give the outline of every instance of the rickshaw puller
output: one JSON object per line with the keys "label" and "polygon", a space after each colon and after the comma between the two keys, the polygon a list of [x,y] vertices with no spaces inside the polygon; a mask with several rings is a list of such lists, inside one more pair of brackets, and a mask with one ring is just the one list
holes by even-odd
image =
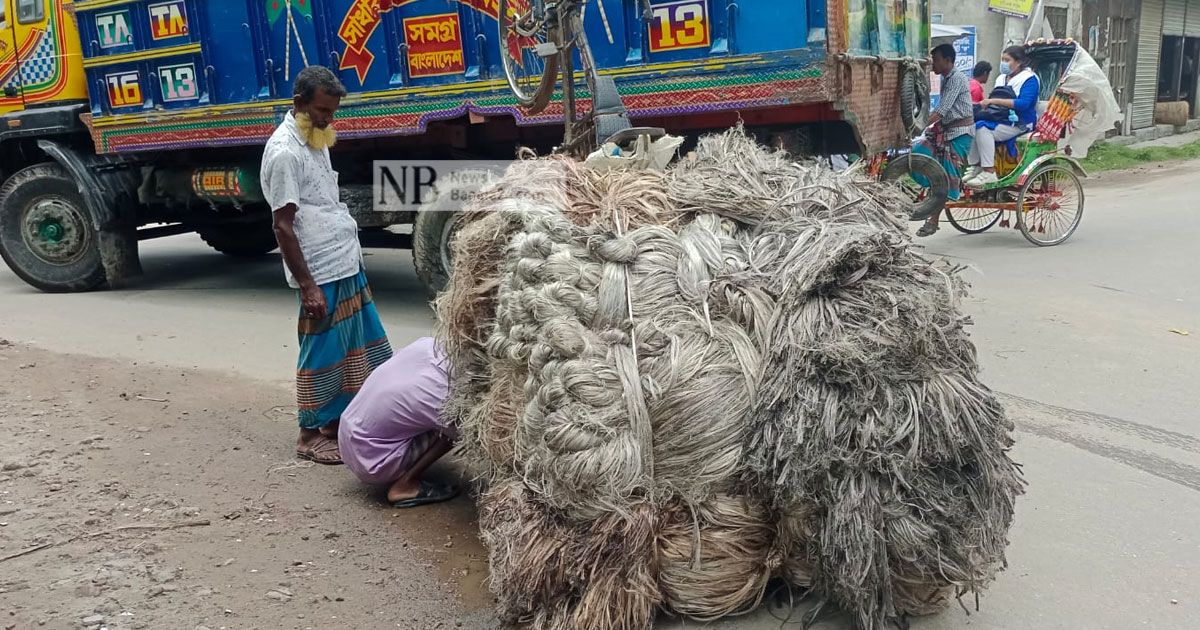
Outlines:
{"label": "rickshaw puller", "polygon": [[[975,126],[969,79],[955,67],[956,51],[951,44],[942,44],[931,50],[931,61],[933,70],[943,77],[940,103],[930,116],[930,124],[923,137],[915,143],[913,152],[937,158],[949,177],[948,198],[953,201],[960,197],[962,170],[972,146]],[[917,232],[918,236],[928,236],[938,231],[940,212],[930,217]],[[926,187],[929,183],[917,179],[918,184]]]}

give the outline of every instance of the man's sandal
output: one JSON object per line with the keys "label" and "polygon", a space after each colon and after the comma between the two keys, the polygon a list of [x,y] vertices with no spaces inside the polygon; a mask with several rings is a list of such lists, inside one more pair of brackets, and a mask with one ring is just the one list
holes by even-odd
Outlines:
{"label": "man's sandal", "polygon": [[[305,450],[297,450],[296,454],[299,458],[319,464],[324,465],[339,465],[343,464],[340,454],[338,442],[323,436],[318,436]],[[332,457],[328,456],[331,454],[335,455]]]}
{"label": "man's sandal", "polygon": [[421,481],[419,487],[418,494],[414,497],[396,501],[391,504],[393,508],[404,509],[439,503],[451,500],[459,494],[459,489],[455,487]]}

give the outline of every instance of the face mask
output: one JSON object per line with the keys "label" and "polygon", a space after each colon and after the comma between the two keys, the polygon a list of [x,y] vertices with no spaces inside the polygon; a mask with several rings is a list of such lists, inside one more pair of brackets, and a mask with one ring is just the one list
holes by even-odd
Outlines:
{"label": "face mask", "polygon": [[1009,75],[1012,71],[1012,65],[1008,62],[1001,62],[999,69],[1002,75]]}

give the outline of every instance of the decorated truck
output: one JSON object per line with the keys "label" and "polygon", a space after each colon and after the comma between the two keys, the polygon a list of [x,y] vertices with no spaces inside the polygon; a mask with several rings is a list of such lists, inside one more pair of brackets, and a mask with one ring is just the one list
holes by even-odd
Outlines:
{"label": "decorated truck", "polygon": [[[140,273],[139,241],[194,231],[216,250],[232,256],[261,256],[277,247],[257,177],[262,146],[291,106],[291,83],[305,65],[323,64],[337,72],[349,90],[335,124],[340,140],[331,154],[344,196],[358,222],[364,245],[412,247],[418,275],[433,289],[444,280],[450,212],[382,211],[374,201],[375,165],[382,160],[500,160],[513,158],[520,146],[550,152],[562,138],[562,107],[554,103],[534,116],[519,108],[504,79],[497,26],[497,0],[0,0],[0,252],[10,268],[29,284],[46,291],[81,291],[120,284]],[[927,99],[925,59],[929,41],[929,0],[650,0],[590,0],[584,10],[584,25],[600,75],[613,77],[630,120],[689,138],[741,123],[763,140],[802,154],[865,153],[907,144]],[[589,108],[589,93],[579,93],[579,108]]]}

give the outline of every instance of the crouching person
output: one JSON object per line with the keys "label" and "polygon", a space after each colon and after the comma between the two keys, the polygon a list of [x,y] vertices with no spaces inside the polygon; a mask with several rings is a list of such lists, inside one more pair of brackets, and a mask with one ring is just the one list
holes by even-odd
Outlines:
{"label": "crouching person", "polygon": [[451,449],[456,432],[444,423],[441,413],[448,394],[449,380],[445,357],[432,338],[423,338],[401,350],[372,373],[342,415],[338,438],[344,464],[364,483],[387,487],[387,501],[397,508],[407,508],[447,501],[458,494],[457,488],[423,480],[424,473]]}

